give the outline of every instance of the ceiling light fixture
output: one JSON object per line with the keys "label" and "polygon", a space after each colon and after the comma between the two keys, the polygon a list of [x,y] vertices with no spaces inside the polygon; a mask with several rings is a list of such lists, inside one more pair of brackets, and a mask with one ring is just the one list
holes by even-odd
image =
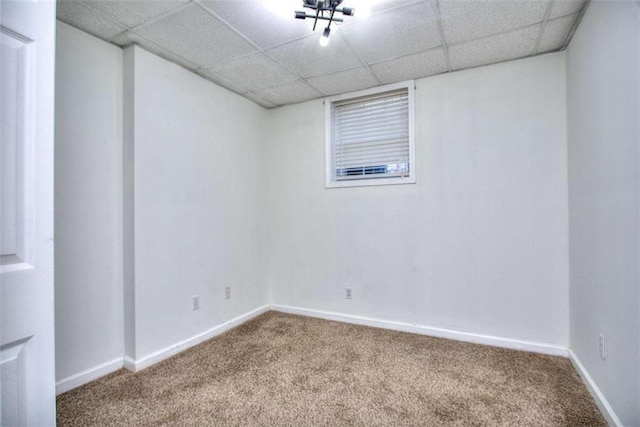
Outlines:
{"label": "ceiling light fixture", "polygon": [[[320,39],[320,45],[324,46],[328,45],[330,32],[330,27],[332,22],[343,22],[343,19],[334,16],[336,12],[340,13],[344,16],[353,16],[355,11],[353,8],[343,7],[339,7],[343,0],[303,0],[303,7],[310,9],[315,10],[315,14],[309,14],[304,11],[295,11],[295,19],[304,19],[309,18],[314,20],[313,30],[315,31],[318,20],[325,20],[329,21],[327,26],[324,30],[321,38]],[[329,15],[330,16],[325,16],[325,12]]]}

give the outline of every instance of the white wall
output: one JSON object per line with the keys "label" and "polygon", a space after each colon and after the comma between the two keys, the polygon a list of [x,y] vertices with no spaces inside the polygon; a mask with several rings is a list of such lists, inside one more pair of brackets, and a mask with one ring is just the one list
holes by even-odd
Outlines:
{"label": "white wall", "polygon": [[[324,188],[324,157],[323,102],[319,100],[269,111],[270,134],[267,153],[269,187],[268,216],[268,279],[273,303],[418,324],[563,346],[568,344],[568,261],[565,54],[559,53],[418,80],[416,84],[416,148],[417,184],[355,188]],[[344,287],[353,287],[353,300],[344,299]]]}
{"label": "white wall", "polygon": [[55,182],[55,232],[56,378],[60,380],[121,357],[123,352],[122,251],[122,50],[62,23],[58,23],[56,53]]}
{"label": "white wall", "polygon": [[[592,3],[567,55],[559,53],[418,80],[416,84],[417,185],[324,189],[324,108],[321,100],[268,111],[138,47],[123,51],[62,24],[58,24],[56,150],[56,302],[57,378],[63,379],[126,354],[137,361],[206,331],[268,302],[563,346],[571,345],[623,421],[630,425],[638,419],[640,324],[639,270],[638,115],[639,74],[638,13],[631,2]],[[598,360],[597,333],[608,334],[609,360]],[[571,231],[571,320],[569,337],[569,223]],[[191,311],[191,296],[200,294],[201,310]],[[232,300],[224,301],[224,286],[232,286]],[[354,300],[343,299],[346,286],[353,288]],[[125,146],[121,143],[123,102]],[[567,109],[570,153],[567,159]],[[123,305],[123,268],[126,294]]]}
{"label": "white wall", "polygon": [[[127,348],[127,356],[139,360],[267,303],[267,291],[263,274],[262,184],[265,167],[263,156],[265,110],[249,101],[137,47],[127,50],[125,78],[134,80],[125,84],[130,92],[125,95],[130,122],[125,125],[125,152],[132,153],[132,175],[127,177],[125,193],[132,203],[128,221],[133,217],[133,239],[125,238],[134,248],[134,264],[128,274],[134,274],[134,320],[126,326],[133,329],[135,348]],[[192,295],[200,295],[200,310],[192,311]],[[232,299],[225,300],[224,289],[227,285],[232,288]]]}
{"label": "white wall", "polygon": [[[568,50],[568,137],[570,221],[570,345],[624,425],[640,425],[640,273],[639,254],[640,220],[639,216],[640,170],[639,159],[640,123],[640,6],[632,1],[591,2]],[[608,359],[600,359],[598,337],[600,333],[607,335]]]}

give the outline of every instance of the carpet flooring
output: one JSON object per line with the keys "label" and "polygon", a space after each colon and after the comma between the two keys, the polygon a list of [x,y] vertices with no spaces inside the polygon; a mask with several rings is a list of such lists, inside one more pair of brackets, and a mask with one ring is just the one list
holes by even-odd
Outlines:
{"label": "carpet flooring", "polygon": [[268,312],[228,332],[137,373],[122,370],[58,396],[57,401],[58,426],[157,426],[168,425],[261,426],[410,426],[606,426],[605,421],[568,359],[328,321],[273,312]]}

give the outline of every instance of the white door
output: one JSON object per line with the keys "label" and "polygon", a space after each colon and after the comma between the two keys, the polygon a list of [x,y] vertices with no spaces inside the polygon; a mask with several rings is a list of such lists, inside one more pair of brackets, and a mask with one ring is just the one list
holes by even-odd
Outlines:
{"label": "white door", "polygon": [[0,78],[0,118],[0,381],[0,420],[2,426],[23,425],[55,425],[54,313],[53,274],[53,137],[55,25],[55,2],[51,0],[0,0]]}

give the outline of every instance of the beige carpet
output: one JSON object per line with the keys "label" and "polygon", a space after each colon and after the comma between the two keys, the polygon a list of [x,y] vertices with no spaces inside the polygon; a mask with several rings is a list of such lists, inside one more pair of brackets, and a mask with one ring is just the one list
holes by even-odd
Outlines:
{"label": "beige carpet", "polygon": [[568,359],[490,347],[277,313],[269,312],[227,333],[135,374],[123,370],[61,395],[57,400],[59,426],[122,425],[148,426],[169,425],[305,426],[312,425],[335,426],[344,425],[377,426],[421,425],[432,426],[603,426],[605,422]]}

